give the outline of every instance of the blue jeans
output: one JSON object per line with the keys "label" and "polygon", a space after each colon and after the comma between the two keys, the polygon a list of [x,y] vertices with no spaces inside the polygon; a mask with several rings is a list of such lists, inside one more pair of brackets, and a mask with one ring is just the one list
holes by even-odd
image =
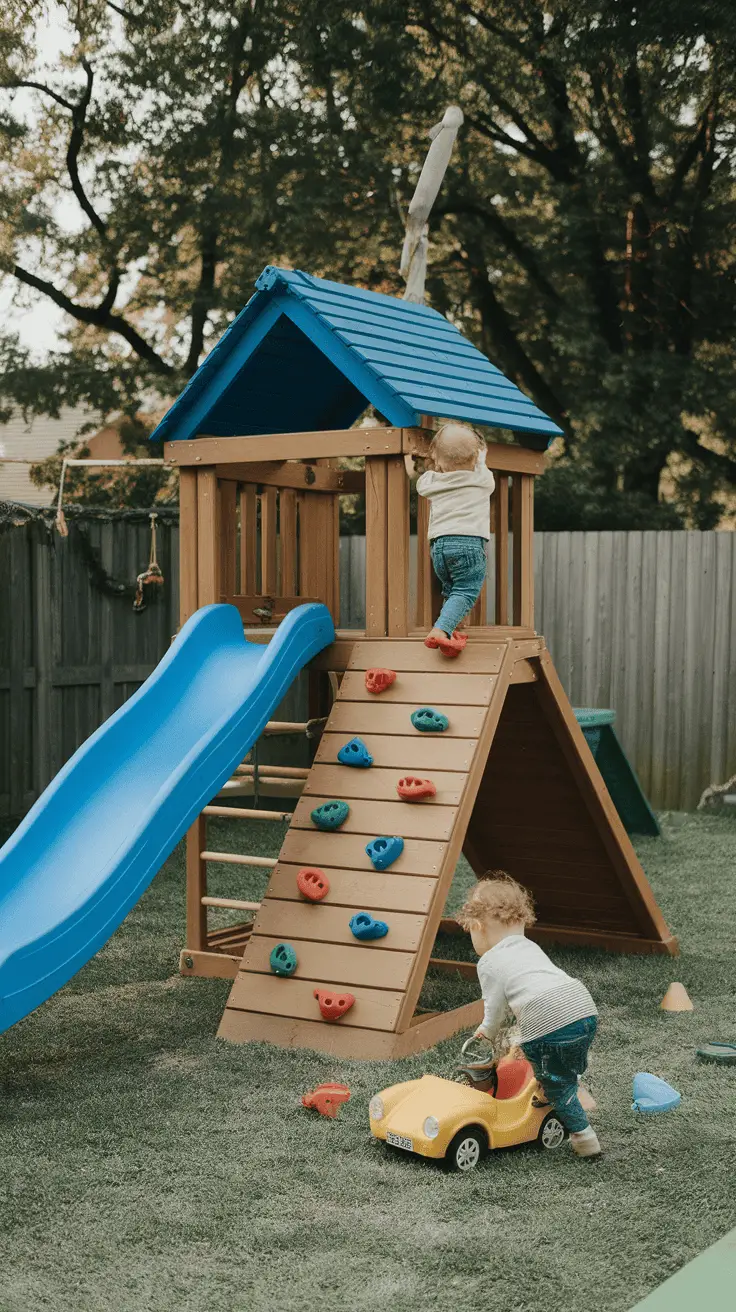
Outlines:
{"label": "blue jeans", "polygon": [[587,1066],[588,1051],[597,1031],[597,1017],[593,1016],[578,1021],[539,1038],[524,1043],[522,1047],[548,1102],[553,1106],[561,1122],[570,1133],[580,1132],[588,1127],[589,1121],[578,1099],[578,1076],[583,1074]]}
{"label": "blue jeans", "polygon": [[487,568],[485,539],[479,537],[446,535],[433,540],[429,546],[434,571],[440,583],[444,604],[435,625],[450,637],[462,620],[472,609],[479,596],[485,580]]}

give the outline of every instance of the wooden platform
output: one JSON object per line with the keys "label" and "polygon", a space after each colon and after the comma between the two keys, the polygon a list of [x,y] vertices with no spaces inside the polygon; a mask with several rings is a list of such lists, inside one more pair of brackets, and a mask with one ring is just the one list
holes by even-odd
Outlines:
{"label": "wooden platform", "polygon": [[[365,639],[342,654],[346,671],[311,770],[244,951],[220,1027],[219,1036],[238,1042],[257,1039],[362,1058],[407,1056],[481,1020],[480,1000],[448,1013],[422,1014],[416,1009],[460,851],[479,874],[497,866],[506,869],[533,891],[538,909],[537,939],[626,951],[671,952],[677,951],[540,638],[508,637],[471,643],[456,661],[446,661],[417,639]],[[375,872],[364,850],[368,840],[382,834],[400,834],[406,841],[401,857],[385,872]],[[316,986],[353,992],[356,1003],[339,1024],[323,1023],[313,993]],[[398,800],[395,783],[407,770],[431,777],[439,790],[433,801],[410,805]],[[303,864],[322,867],[330,879],[330,894],[323,903],[308,904],[296,890],[296,874]],[[310,819],[311,808],[334,797],[350,802],[350,817],[338,833],[317,831]],[[364,909],[389,922],[389,935],[372,943],[357,942],[348,927],[350,916]],[[375,758],[369,771],[342,766],[336,761],[340,746],[357,733]],[[411,726],[410,713],[423,704],[445,712],[450,722],[444,734],[421,734]],[[278,941],[290,942],[300,962],[295,976],[281,979],[270,972],[268,954]],[[364,671],[376,665],[396,669],[398,677],[392,688],[378,698],[365,692]]]}

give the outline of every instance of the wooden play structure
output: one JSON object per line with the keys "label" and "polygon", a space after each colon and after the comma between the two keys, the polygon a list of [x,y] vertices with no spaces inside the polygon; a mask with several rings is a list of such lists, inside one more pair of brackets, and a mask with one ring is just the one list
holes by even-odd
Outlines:
{"label": "wooden play structure", "polygon": [[[475,973],[474,965],[435,957],[437,933],[462,931],[443,914],[456,863],[463,852],[477,874],[502,866],[532,890],[538,909],[537,941],[631,952],[677,951],[540,636],[534,630],[533,487],[555,426],[442,316],[426,307],[271,267],[258,280],[256,293],[159,426],[167,460],[181,473],[181,621],[209,602],[236,605],[250,639],[264,643],[286,613],[309,599],[325,602],[336,621],[336,641],[310,665],[311,767],[263,766],[264,778],[291,780],[301,791],[278,859],[212,851],[207,842],[207,818],[213,815],[273,822],[279,812],[214,804],[204,808],[187,837],[187,938],[181,957],[182,973],[234,979],[219,1034],[237,1042],[255,1039],[367,1058],[407,1055],[480,1020],[480,1001],[441,1014],[420,1009],[420,996],[428,968]],[[517,440],[488,444],[488,463],[496,475],[493,576],[473,613],[466,650],[451,662],[422,642],[438,608],[426,539],[426,504],[420,498],[415,578],[410,567],[410,485],[403,456],[426,451],[437,418],[452,418],[505,430]],[[345,494],[366,497],[366,631],[339,629],[339,505]],[[211,861],[268,868],[268,885],[260,904],[219,897],[207,887]],[[356,1002],[340,1022],[323,1022],[314,995],[315,988],[352,993]],[[387,870],[374,870],[365,848],[379,834],[404,837],[403,853]],[[323,832],[309,818],[313,808],[330,799],[347,800],[351,813],[338,832]],[[398,800],[396,781],[411,772],[432,778],[435,798],[414,804]],[[326,899],[312,904],[297,890],[297,874],[305,866],[323,869],[331,887]],[[347,922],[365,911],[389,924],[387,937],[358,943]],[[368,770],[338,764],[339,748],[358,735],[375,761]],[[443,733],[418,733],[409,716],[424,705],[445,713],[450,725]],[[295,947],[299,967],[289,979],[273,974],[268,957],[280,941]],[[365,672],[376,666],[396,671],[395,683],[378,697],[366,689]],[[212,905],[247,913],[241,925],[217,930],[207,928]],[[379,417],[370,426],[352,427],[370,405]],[[306,725],[271,723],[266,732],[304,731]],[[239,778],[257,768],[245,761]]]}

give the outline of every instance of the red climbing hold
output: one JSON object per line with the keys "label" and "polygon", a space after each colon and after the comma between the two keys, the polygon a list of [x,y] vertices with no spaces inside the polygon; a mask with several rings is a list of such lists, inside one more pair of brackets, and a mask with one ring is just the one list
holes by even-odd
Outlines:
{"label": "red climbing hold", "polygon": [[428,636],[425,640],[425,645],[430,648],[438,648],[443,655],[447,657],[457,657],[465,647],[467,642],[467,634],[455,630],[451,636],[440,639],[435,639]]}
{"label": "red climbing hold", "polygon": [[322,1115],[332,1119],[336,1118],[340,1105],[350,1100],[350,1091],[348,1085],[337,1083],[323,1083],[316,1086],[315,1089],[302,1095],[302,1103],[305,1107],[316,1110]]}
{"label": "red climbing hold", "polygon": [[408,775],[399,780],[397,784],[397,792],[400,799],[408,801],[416,801],[436,796],[436,786],[431,780]]}
{"label": "red climbing hold", "polygon": [[396,672],[392,670],[381,668],[374,668],[366,671],[365,678],[365,685],[368,692],[375,694],[379,694],[387,690],[395,681],[397,677]]}
{"label": "red climbing hold", "polygon": [[317,868],[307,867],[299,870],[296,878],[297,888],[302,895],[312,902],[317,902],[323,899],[328,893],[330,888],[329,881],[323,871]]}
{"label": "red climbing hold", "polygon": [[337,1021],[352,1007],[355,1001],[355,996],[348,992],[339,994],[328,990],[314,989],[314,997],[317,999],[322,1016],[327,1021]]}

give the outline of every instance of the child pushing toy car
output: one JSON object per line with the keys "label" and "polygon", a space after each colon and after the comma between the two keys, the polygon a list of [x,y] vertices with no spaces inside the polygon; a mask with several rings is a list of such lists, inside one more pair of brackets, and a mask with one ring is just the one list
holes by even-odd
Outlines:
{"label": "child pushing toy car", "polygon": [[[479,597],[486,575],[486,544],[490,537],[490,498],[495,486],[493,475],[486,465],[486,444],[471,427],[457,423],[447,423],[435,433],[430,446],[428,469],[418,478],[417,494],[428,499],[430,508],[428,537],[433,568],[441,586],[444,602],[439,617],[425,640],[427,646],[438,649],[446,656],[456,656],[465,644],[466,638],[456,631]],[[414,472],[414,458],[408,457],[406,463],[410,477]]]}
{"label": "child pushing toy car", "polygon": [[530,893],[503,871],[493,871],[475,885],[456,919],[469,933],[479,958],[478,974],[485,1007],[484,1020],[475,1035],[494,1041],[501,1029],[507,1007],[513,1012],[520,1030],[520,1045],[546,1097],[569,1134],[573,1151],[580,1157],[598,1157],[602,1150],[578,1097],[578,1080],[587,1067],[588,1051],[597,1031],[597,1009],[585,985],[558,968],[538,945],[525,938],[525,930],[536,921]]}

